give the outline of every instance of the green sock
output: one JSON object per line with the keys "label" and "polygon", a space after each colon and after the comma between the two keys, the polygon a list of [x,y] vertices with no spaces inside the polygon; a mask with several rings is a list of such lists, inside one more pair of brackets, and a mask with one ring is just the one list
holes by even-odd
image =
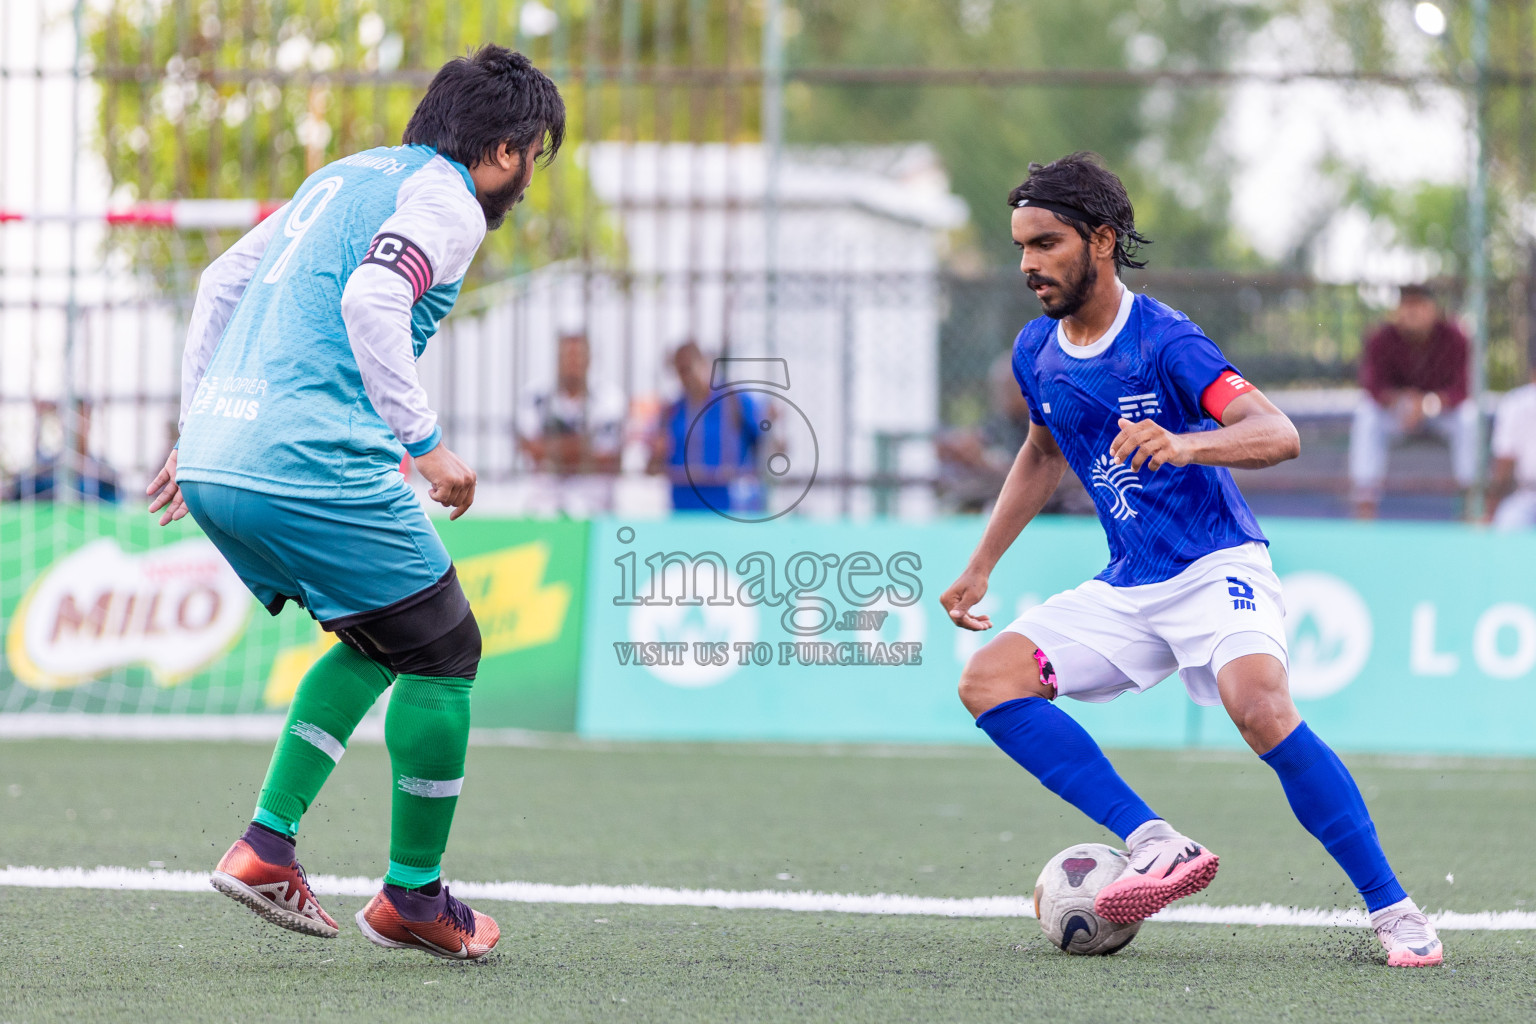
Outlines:
{"label": "green sock", "polygon": [[292,703],[284,732],[277,745],[260,794],[255,819],[258,823],[290,835],[296,834],[300,820],[339,761],[354,728],[392,681],[392,673],[343,643],[330,648],[302,678]]}
{"label": "green sock", "polygon": [[473,680],[401,674],[397,679],[386,716],[385,733],[394,778],[389,872],[385,882],[415,888],[437,877],[463,781],[470,716],[470,691]]}
{"label": "green sock", "polygon": [[414,867],[390,860],[385,880],[390,884],[412,889],[424,887],[441,876],[440,865],[427,868]]}

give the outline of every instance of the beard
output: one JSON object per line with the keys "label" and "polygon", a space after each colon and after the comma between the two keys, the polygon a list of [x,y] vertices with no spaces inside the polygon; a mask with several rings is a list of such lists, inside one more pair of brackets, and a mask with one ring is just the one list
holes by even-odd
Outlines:
{"label": "beard", "polygon": [[1055,285],[1060,295],[1054,301],[1041,298],[1042,312],[1051,319],[1060,320],[1071,316],[1081,310],[1097,281],[1097,269],[1092,261],[1088,247],[1084,244],[1079,262],[1071,279],[1065,282],[1041,275],[1027,275],[1026,282],[1032,289],[1040,285]]}
{"label": "beard", "polygon": [[514,179],[501,189],[476,195],[485,217],[488,231],[493,231],[502,226],[511,208],[523,199],[531,175],[526,168]]}

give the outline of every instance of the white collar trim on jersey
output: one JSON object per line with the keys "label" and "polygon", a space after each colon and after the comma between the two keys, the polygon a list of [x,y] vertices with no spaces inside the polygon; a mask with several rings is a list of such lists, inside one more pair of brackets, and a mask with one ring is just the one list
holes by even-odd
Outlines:
{"label": "white collar trim on jersey", "polygon": [[1063,324],[1058,322],[1056,337],[1060,347],[1065,354],[1080,359],[1088,359],[1099,355],[1107,349],[1127,324],[1133,308],[1134,296],[1122,282],[1119,308],[1116,318],[1107,331],[1094,342],[1086,346],[1073,344],[1065,336]]}

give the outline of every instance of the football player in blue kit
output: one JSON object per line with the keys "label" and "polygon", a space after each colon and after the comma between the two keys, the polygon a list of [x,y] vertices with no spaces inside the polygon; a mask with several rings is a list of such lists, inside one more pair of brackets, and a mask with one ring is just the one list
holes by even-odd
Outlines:
{"label": "football player in blue kit", "polygon": [[991,629],[990,617],[975,612],[995,564],[1045,503],[1069,465],[1088,487],[1108,541],[1111,563],[1096,578],[1028,610],[972,656],[960,679],[960,699],[995,743],[1041,783],[1126,841],[1130,863],[1123,877],[1100,891],[1094,910],[1111,922],[1137,921],[1207,886],[1217,872],[1218,856],[1162,819],[1123,781],[1085,730],[1053,702],[1060,695],[1097,703],[1149,688],[1176,671],[1197,704],[1224,706],[1246,742],[1274,770],[1298,820],[1331,853],[1360,892],[1392,967],[1441,964],[1442,947],[1434,928],[1398,883],[1359,791],[1345,766],[1301,718],[1289,695],[1282,597],[1263,535],[1228,468],[1264,468],[1298,455],[1300,438],[1288,418],[1238,372],[1196,324],[1150,296],[1133,294],[1119,279],[1120,267],[1142,267],[1132,205],[1121,181],[1091,154],[1078,153],[1045,165],[1031,164],[1028,178],[1010,193],[1012,239],[1022,253],[1020,268],[1046,314],[1025,326],[1014,343],[1013,371],[1031,410],[1031,426],[970,562],[940,599],[958,627]]}
{"label": "football player in blue kit", "polygon": [[249,826],[217,865],[211,884],[273,923],[304,934],[334,938],[337,924],[321,907],[295,854],[298,828],[364,714],[391,689],[384,733],[392,767],[391,839],[383,888],[355,919],[377,945],[456,959],[479,959],[498,942],[498,924],[450,895],[440,878],[441,862],[464,777],[471,689],[481,654],[481,634],[447,552],[398,466],[409,452],[435,500],[460,516],[474,499],[475,473],[447,447],[415,363],[453,304],[485,233],[499,226],[529,185],[536,162],[552,160],[564,136],[565,108],[555,84],[520,54],[491,44],[439,70],[406,126],[403,145],[349,155],[314,172],[288,203],[215,260],[200,278],[184,355],[180,439],[149,489],[162,526],[189,513],[272,615],[294,600],[339,638],[299,683]]}

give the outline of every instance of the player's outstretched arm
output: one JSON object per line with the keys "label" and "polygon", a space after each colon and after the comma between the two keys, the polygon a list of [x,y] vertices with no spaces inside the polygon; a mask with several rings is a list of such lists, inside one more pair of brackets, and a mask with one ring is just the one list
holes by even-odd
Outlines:
{"label": "player's outstretched arm", "polygon": [[1144,464],[1153,471],[1164,465],[1184,466],[1193,464],[1250,469],[1262,469],[1296,457],[1301,453],[1299,435],[1291,421],[1260,392],[1252,390],[1232,400],[1222,412],[1220,429],[1184,434],[1172,433],[1151,420],[1133,421],[1123,418],[1119,420],[1120,432],[1111,444],[1110,455],[1118,463],[1129,459],[1132,470],[1139,471]]}
{"label": "player's outstretched arm", "polygon": [[1063,477],[1068,464],[1047,427],[1031,422],[1030,431],[1005,480],[982,537],[966,568],[957,581],[941,595],[940,600],[956,626],[972,630],[984,630],[992,627],[989,616],[973,614],[971,609],[986,593],[990,572],[1028,523],[1039,513]]}

